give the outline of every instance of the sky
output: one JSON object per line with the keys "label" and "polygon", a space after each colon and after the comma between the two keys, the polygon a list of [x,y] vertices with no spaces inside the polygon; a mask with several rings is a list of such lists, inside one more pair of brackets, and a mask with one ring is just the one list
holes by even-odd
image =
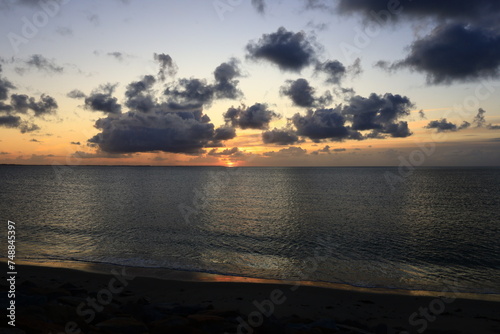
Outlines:
{"label": "sky", "polygon": [[87,165],[156,165],[287,166],[500,166],[500,3],[496,0],[418,0],[251,0],[142,0],[0,0],[0,164]]}

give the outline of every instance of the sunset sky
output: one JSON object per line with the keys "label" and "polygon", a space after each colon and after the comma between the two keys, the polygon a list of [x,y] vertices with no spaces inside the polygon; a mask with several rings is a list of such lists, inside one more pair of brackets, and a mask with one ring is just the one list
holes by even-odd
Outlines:
{"label": "sunset sky", "polygon": [[497,0],[463,1],[401,0],[297,0],[285,1],[187,0],[183,1],[95,0],[0,0],[0,163],[31,164],[108,165],[332,166],[396,166],[406,163],[417,166],[500,166],[500,4]]}

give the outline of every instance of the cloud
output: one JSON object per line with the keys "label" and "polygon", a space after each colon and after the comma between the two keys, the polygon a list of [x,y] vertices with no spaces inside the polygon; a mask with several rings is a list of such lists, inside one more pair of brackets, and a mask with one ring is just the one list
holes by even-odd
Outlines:
{"label": "cloud", "polygon": [[288,128],[278,129],[274,128],[273,130],[263,132],[262,135],[263,142],[266,144],[289,145],[299,142],[299,138],[296,133],[293,129],[286,129]]}
{"label": "cloud", "polygon": [[160,54],[154,53],[154,60],[159,63],[160,67],[159,73],[158,74],[159,78],[161,81],[165,81],[167,76],[174,76],[177,72],[177,67],[170,55],[162,53]]}
{"label": "cloud", "polygon": [[322,73],[326,75],[326,82],[338,85],[345,76],[347,71],[346,67],[340,62],[336,60],[329,60],[323,63],[319,62],[316,64],[315,71],[317,73]]}
{"label": "cloud", "polygon": [[442,118],[444,119],[431,121],[425,128],[430,129],[436,129],[438,133],[439,132],[444,132],[451,131],[453,132],[461,130],[470,127],[470,123],[465,121],[459,126],[451,122],[448,122],[446,118]]}
{"label": "cloud", "polygon": [[21,122],[21,117],[17,116],[9,115],[0,115],[0,126],[10,128],[16,128],[20,126]]}
{"label": "cloud", "polygon": [[77,146],[81,145],[81,142],[70,142],[71,145],[79,145]]}
{"label": "cloud", "polygon": [[421,109],[418,113],[420,118],[422,119],[426,119],[426,116],[424,111],[422,110]]}
{"label": "cloud", "polygon": [[435,26],[430,34],[413,42],[409,49],[407,57],[392,64],[382,61],[376,65],[390,71],[406,68],[426,74],[428,83],[433,84],[449,84],[453,82],[466,82],[477,81],[484,78],[499,78],[500,58],[500,2],[493,0],[480,0],[476,1],[460,0],[447,0],[439,1],[429,0],[407,1],[402,4],[395,1],[391,12],[390,3],[384,0],[338,0],[336,9],[343,14],[359,13],[368,20],[383,24],[401,21],[404,17],[406,22],[408,18],[418,21],[429,18]]}
{"label": "cloud", "polygon": [[476,127],[481,128],[483,127],[490,130],[498,130],[500,129],[500,125],[487,124],[486,121],[485,116],[486,112],[484,109],[480,108],[479,107],[477,115],[476,115],[471,123],[476,124]]}
{"label": "cloud", "polygon": [[[467,0],[443,0],[439,1],[431,0],[421,0],[417,1],[406,1],[401,6],[397,6],[398,2],[393,2],[397,15],[390,15],[390,20],[398,20],[403,16],[418,19],[429,17],[441,20],[465,20],[473,22],[492,15],[500,13],[500,3],[495,0],[477,0],[473,1]],[[374,20],[381,16],[381,12],[388,13],[388,7],[391,2],[384,0],[338,0],[337,10],[341,13],[360,13],[369,19]]]}
{"label": "cloud", "polygon": [[376,134],[388,134],[393,137],[406,137],[411,135],[407,122],[403,122],[395,123],[400,119],[410,115],[410,109],[414,106],[409,98],[388,93],[382,96],[373,93],[367,98],[359,96],[355,96],[350,99],[348,104],[343,107],[342,111],[352,122],[352,129],[360,131],[367,130],[374,130]]}
{"label": "cloud", "polygon": [[[15,86],[10,82],[6,79],[2,79],[0,76],[0,101],[6,100],[8,98],[10,89],[15,89]],[[1,69],[0,72],[1,74]]]}
{"label": "cloud", "polygon": [[285,148],[280,150],[277,152],[274,151],[268,152],[263,153],[264,156],[271,157],[290,157],[303,156],[307,154],[307,150],[303,149],[300,147],[288,147],[290,148]]}
{"label": "cloud", "polygon": [[169,104],[171,108],[180,109],[191,109],[200,108],[205,105],[211,105],[214,99],[215,94],[213,86],[207,83],[206,80],[193,78],[190,79],[184,78],[172,83],[165,89],[164,94],[167,98]]}
{"label": "cloud", "polygon": [[50,60],[39,54],[34,54],[24,63],[29,66],[27,67],[35,68],[40,71],[44,71],[50,73],[61,73],[65,70],[62,66],[58,66],[53,60]]}
{"label": "cloud", "polygon": [[[388,135],[392,137],[407,137],[412,134],[408,126],[408,123],[399,119],[409,115],[410,109],[413,105],[407,97],[387,93],[383,95],[372,94],[367,98],[359,96],[355,96],[349,99],[345,105],[340,105],[333,109],[322,108],[314,110],[308,110],[306,115],[296,114],[291,118],[292,123],[295,127],[297,131],[297,135],[309,138],[315,142],[319,142],[323,140],[341,141],[349,139],[358,140],[369,138],[384,138]],[[359,131],[371,131],[371,133],[364,135]]]}
{"label": "cloud", "polygon": [[239,68],[239,63],[237,59],[233,58],[230,61],[223,63],[216,68],[214,72],[214,75],[216,83],[214,87],[217,98],[223,98],[234,99],[242,97],[243,93],[237,88],[238,81],[233,79],[241,76],[241,72]]}
{"label": "cloud", "polygon": [[13,128],[18,128],[23,135],[25,133],[32,132],[36,131],[40,129],[38,125],[31,123],[27,121],[23,121],[20,116],[8,115],[0,115],[0,127]]}
{"label": "cloud", "polygon": [[311,154],[316,155],[323,153],[329,154],[336,153],[345,152],[348,150],[344,148],[340,148],[330,149],[332,148],[328,145],[325,146],[325,147],[319,150],[311,152]]}
{"label": "cloud", "polygon": [[286,71],[299,72],[306,67],[314,63],[316,59],[316,51],[313,45],[313,40],[309,38],[302,32],[295,33],[287,31],[284,27],[280,27],[275,33],[265,34],[260,38],[258,42],[251,42],[246,45],[247,59],[258,60],[266,60],[278,66],[281,70]]}
{"label": "cloud", "polygon": [[314,110],[308,110],[306,115],[303,116],[298,113],[293,116],[291,120],[296,129],[299,136],[307,137],[316,142],[324,139],[328,139],[337,141],[341,141],[345,139],[361,139],[362,135],[358,132],[354,131],[349,127],[345,125],[346,120],[338,109],[318,109]]}
{"label": "cloud", "polygon": [[[10,94],[10,104],[7,104],[2,101],[9,99],[9,90],[16,88],[6,79],[2,79],[0,76],[0,126],[8,128],[18,128],[22,134],[39,130],[39,126],[29,121],[23,120],[18,114],[27,114],[29,110],[33,111],[35,117],[41,117],[56,113],[58,106],[55,99],[48,95],[42,94],[37,102],[35,98],[22,94]],[[0,65],[0,74],[2,69]]]}
{"label": "cloud", "polygon": [[123,61],[124,57],[124,54],[122,52],[118,52],[114,51],[116,52],[108,52],[107,55],[111,57],[113,57],[119,61]]}
{"label": "cloud", "polygon": [[118,115],[110,115],[106,118],[99,119],[94,126],[102,131],[88,142],[97,146],[104,152],[111,153],[122,153],[149,152],[159,151],[175,153],[199,154],[204,152],[203,148],[211,146],[216,139],[215,135],[214,126],[210,121],[209,117],[203,114],[200,110],[187,111],[157,110],[149,114],[130,112]]}
{"label": "cloud", "polygon": [[238,127],[242,129],[259,129],[263,130],[268,128],[270,122],[274,119],[278,119],[280,116],[273,111],[269,110],[267,105],[258,103],[247,108],[244,106],[237,108],[232,107],[227,110],[223,115],[227,123],[229,123],[234,127]]}
{"label": "cloud", "polygon": [[236,137],[236,130],[234,127],[228,126],[221,126],[215,130],[214,139],[214,141],[218,142],[232,139]]}
{"label": "cloud", "polygon": [[36,139],[31,139],[30,142],[41,143],[43,142]]}
{"label": "cloud", "polygon": [[22,94],[11,94],[11,105],[14,111],[19,113],[26,114],[28,110],[32,110],[35,116],[38,117],[56,113],[58,107],[57,103],[53,97],[43,94],[42,94],[39,101],[37,101],[32,97]]}
{"label": "cloud", "polygon": [[77,99],[85,98],[86,96],[86,94],[81,91],[77,89],[70,91],[66,96],[70,98]]}
{"label": "cloud", "polygon": [[129,154],[115,154],[98,151],[94,153],[90,153],[81,151],[76,151],[76,152],[72,154],[72,157],[76,159],[93,159],[100,158],[111,159],[128,158],[132,158],[133,156]]}
{"label": "cloud", "polygon": [[241,76],[240,70],[236,58],[221,64],[214,70],[214,83],[208,83],[205,79],[189,78],[183,78],[168,84],[163,94],[167,98],[167,102],[170,108],[182,110],[185,109],[196,109],[205,106],[210,106],[215,99],[236,99],[243,95],[237,86],[239,81],[233,79]]}
{"label": "cloud", "polygon": [[486,112],[484,109],[480,108],[479,107],[477,115],[474,118],[473,123],[475,123],[477,127],[483,127],[485,124],[486,123],[485,116],[484,116]]}
{"label": "cloud", "polygon": [[328,91],[321,97],[315,97],[315,90],[311,87],[306,79],[300,78],[294,81],[290,80],[287,81],[286,85],[282,86],[280,91],[282,95],[289,97],[296,106],[309,108],[314,107],[323,106],[331,104],[333,99],[331,95]]}
{"label": "cloud", "polygon": [[255,9],[261,14],[263,14],[265,13],[266,5],[265,0],[252,0],[252,4]]}
{"label": "cloud", "polygon": [[99,87],[99,89],[93,91],[89,96],[85,98],[85,107],[90,110],[95,111],[103,112],[113,114],[117,114],[121,113],[121,106],[118,102],[117,98],[112,96],[112,95],[116,86],[117,85],[107,84]]}
{"label": "cloud", "polygon": [[357,57],[353,64],[348,66],[347,71],[348,74],[350,74],[350,76],[354,78],[358,76],[362,73],[363,73],[363,69],[361,65],[361,59]]}
{"label": "cloud", "polygon": [[132,110],[142,112],[144,113],[149,112],[157,106],[157,102],[152,94],[151,89],[156,82],[156,80],[153,76],[149,75],[145,75],[141,80],[134,82],[130,83],[127,87],[125,94],[126,100],[125,105]]}
{"label": "cloud", "polygon": [[210,156],[231,156],[236,154],[240,152],[239,149],[240,148],[235,147],[231,149],[226,149],[222,151],[219,152],[216,148],[209,151],[208,154]]}
{"label": "cloud", "polygon": [[466,25],[458,23],[442,25],[434,29],[430,35],[416,41],[411,45],[409,54],[406,58],[391,65],[390,69],[408,68],[427,74],[427,81],[432,84],[448,84],[455,81],[461,82],[474,81],[484,78],[497,78],[499,74],[500,60],[500,33],[487,28]]}

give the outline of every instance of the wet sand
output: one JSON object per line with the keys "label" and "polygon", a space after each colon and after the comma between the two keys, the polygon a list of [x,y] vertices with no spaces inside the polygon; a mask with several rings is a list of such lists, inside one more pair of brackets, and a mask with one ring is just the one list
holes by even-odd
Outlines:
{"label": "wet sand", "polygon": [[[407,333],[500,333],[500,296],[457,294],[452,291],[431,293],[426,292],[359,288],[330,284],[314,286],[309,282],[286,282],[174,271],[85,264],[73,265],[52,263],[42,265],[18,265],[16,283],[16,330],[10,333],[86,333]],[[8,305],[6,275],[2,275],[1,284],[3,305]],[[3,328],[10,328],[6,318],[0,326],[0,333],[4,333]]]}

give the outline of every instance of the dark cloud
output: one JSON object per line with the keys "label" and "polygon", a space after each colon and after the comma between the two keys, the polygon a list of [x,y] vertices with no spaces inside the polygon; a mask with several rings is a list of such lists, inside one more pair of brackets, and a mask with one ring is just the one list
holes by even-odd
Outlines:
{"label": "dark cloud", "polygon": [[486,124],[485,115],[486,111],[484,109],[480,108],[479,107],[477,115],[474,118],[473,123],[476,124],[477,127],[482,127]]}
{"label": "dark cloud", "polygon": [[354,78],[358,76],[362,73],[363,73],[363,69],[361,65],[361,60],[360,58],[356,58],[356,59],[352,65],[348,66],[347,71],[347,72],[350,76]]}
{"label": "dark cloud", "polygon": [[168,104],[170,108],[182,110],[185,109],[196,109],[205,106],[210,106],[215,99],[236,99],[243,95],[237,86],[238,82],[235,78],[240,77],[241,73],[236,59],[231,59],[230,61],[223,63],[216,68],[214,72],[214,80],[213,84],[202,79],[192,78],[183,78],[169,84],[164,92]]}
{"label": "dark cloud", "polygon": [[470,127],[470,123],[465,121],[459,126],[451,122],[448,122],[446,118],[442,118],[444,119],[431,121],[425,128],[430,129],[435,129],[438,131],[436,132],[458,131]]}
{"label": "dark cloud", "polygon": [[155,76],[147,75],[140,80],[135,82],[130,83],[127,87],[125,94],[126,100],[125,105],[133,111],[137,111],[145,113],[149,112],[155,108],[157,104],[155,99],[152,94],[151,89],[156,82]]}
{"label": "dark cloud", "polygon": [[[482,18],[491,16],[492,12],[496,14],[500,13],[500,3],[495,0],[442,0],[438,1],[432,0],[406,1],[393,1],[392,3],[394,7],[393,13],[397,13],[397,15],[390,15],[388,9],[391,1],[383,0],[339,0],[337,8],[341,13],[353,13],[357,12],[363,14],[366,18],[380,22],[381,13],[387,13],[390,20],[398,20],[402,16],[416,18],[432,17],[441,20],[453,19],[454,20],[465,20],[473,22]],[[382,19],[388,20],[386,17]]]}
{"label": "dark cloud", "polygon": [[50,60],[39,54],[34,54],[36,55],[32,55],[25,63],[30,67],[33,67],[41,71],[43,71],[51,73],[61,73],[65,70],[64,69],[63,67],[59,66],[52,60]]}
{"label": "dark cloud", "polygon": [[121,113],[121,106],[118,102],[117,98],[112,96],[116,85],[107,84],[102,86],[97,90],[93,91],[89,96],[85,98],[85,107],[90,110],[95,111],[103,112],[113,114],[117,114]]}
{"label": "dark cloud", "polygon": [[405,1],[401,3],[397,1],[391,3],[384,0],[339,0],[337,8],[341,13],[361,13],[366,19],[382,24],[409,18],[419,20],[428,18],[433,19],[436,26],[430,34],[415,41],[409,48],[410,52],[406,58],[392,64],[382,61],[376,66],[389,70],[396,70],[404,67],[427,74],[427,82],[434,84],[448,84],[454,82],[469,82],[491,77],[498,78],[500,65],[500,2],[496,0],[480,0],[476,1],[462,0],[447,0],[437,1],[431,0]]}
{"label": "dark cloud", "polygon": [[235,147],[231,149],[226,149],[222,151],[219,152],[216,148],[209,151],[208,154],[210,156],[229,156],[234,155],[240,152],[239,149],[240,148]]}
{"label": "dark cloud", "polygon": [[262,133],[262,137],[264,144],[290,145],[299,142],[299,138],[294,130],[285,128],[279,129],[274,128],[273,130],[267,131]]}
{"label": "dark cloud", "polygon": [[419,117],[422,119],[426,119],[426,116],[424,111],[422,110],[421,110],[417,113],[419,113]]}
{"label": "dark cloud", "polygon": [[297,113],[291,119],[293,124],[297,130],[297,135],[307,137],[316,142],[326,139],[337,141],[341,141],[347,139],[362,139],[361,133],[354,131],[348,126],[346,126],[346,118],[340,113],[338,109],[317,109],[315,110],[309,110],[305,116],[303,116]]}
{"label": "dark cloud", "polygon": [[262,155],[272,157],[289,157],[302,156],[307,154],[307,150],[303,149],[300,147],[288,147],[290,148],[285,148],[280,150],[277,152],[272,151],[270,152],[266,152]]}
{"label": "dark cloud", "polygon": [[282,86],[280,91],[282,95],[289,97],[295,105],[308,108],[328,105],[332,103],[332,98],[331,94],[327,91],[322,97],[316,97],[314,88],[312,88],[307,80],[302,78],[300,78],[294,81],[288,80],[286,85]]}
{"label": "dark cloud", "polygon": [[[29,121],[24,120],[17,114],[27,114],[29,110],[33,111],[35,117],[41,117],[56,113],[58,106],[56,100],[50,96],[43,94],[40,97],[38,101],[34,98],[23,94],[10,94],[10,104],[3,103],[3,100],[7,100],[9,96],[9,90],[16,88],[6,79],[2,79],[0,76],[0,127],[17,128],[23,133],[31,132],[39,130],[39,126]],[[2,69],[0,65],[0,74]]]}
{"label": "dark cloud", "polygon": [[66,96],[70,98],[77,99],[85,98],[86,96],[86,94],[81,91],[77,89],[70,91]]}
{"label": "dark cloud", "polygon": [[81,142],[72,142],[69,144],[74,145],[81,145]]}
{"label": "dark cloud", "polygon": [[[15,86],[10,82],[6,79],[2,79],[0,76],[0,101],[6,100],[8,98],[10,89],[15,89]],[[1,70],[0,72],[1,74]]]}
{"label": "dark cloud", "polygon": [[17,116],[9,115],[0,115],[0,126],[5,127],[12,128],[16,128],[20,126],[21,124],[21,117]]}
{"label": "dark cloud", "polygon": [[[305,116],[296,113],[291,119],[293,124],[297,130],[297,135],[309,138],[315,142],[319,142],[323,140],[341,141],[349,139],[360,140],[368,138],[384,138],[388,135],[392,137],[407,137],[412,134],[408,126],[408,123],[399,119],[409,115],[410,108],[414,106],[407,97],[403,97],[399,95],[388,94],[382,95],[372,94],[367,98],[356,96],[350,98],[345,105],[341,105],[334,109],[324,109],[309,110]],[[364,135],[359,131],[372,131],[368,134]]]}
{"label": "dark cloud", "polygon": [[265,13],[266,5],[265,0],[252,0],[252,4],[257,11],[261,14],[263,14]]}
{"label": "dark cloud", "polygon": [[22,121],[21,117],[12,115],[8,114],[10,115],[0,115],[0,127],[13,128],[18,128],[22,134],[26,133],[36,131],[40,129],[38,125],[26,121]]}
{"label": "dark cloud", "polygon": [[58,105],[54,98],[48,95],[42,94],[39,101],[36,101],[35,98],[22,94],[11,94],[11,105],[14,111],[19,113],[26,114],[28,110],[32,110],[37,118],[39,117],[55,113],[58,107]]}
{"label": "dark cloud", "polygon": [[268,109],[268,105],[264,104],[257,103],[247,108],[244,106],[237,108],[229,108],[227,112],[223,115],[227,123],[230,123],[233,127],[237,127],[243,129],[259,129],[263,130],[268,128],[270,122],[274,119],[278,119],[280,116],[273,111]]}
{"label": "dark cloud", "polygon": [[477,114],[472,121],[473,124],[476,124],[476,127],[481,128],[485,128],[491,130],[498,130],[500,129],[500,125],[487,124],[486,121],[485,116],[486,112],[483,108],[479,108]]}
{"label": "dark cloud", "polygon": [[99,150],[98,151],[94,153],[90,153],[81,151],[77,151],[71,155],[75,158],[78,159],[94,159],[98,158],[113,159],[122,159],[133,158],[133,155],[129,154],[116,154],[103,152]]}
{"label": "dark cloud", "polygon": [[326,82],[338,85],[345,76],[347,71],[346,67],[340,62],[336,60],[331,60],[321,63],[317,63],[315,70],[316,73],[324,73],[326,76]]}
{"label": "dark cloud", "polygon": [[159,78],[161,81],[165,81],[167,75],[169,76],[173,76],[175,75],[177,71],[177,67],[170,55],[162,53],[160,54],[155,53],[154,56],[154,60],[159,63],[160,67],[159,73],[158,74]]}
{"label": "dark cloud", "polygon": [[36,131],[40,130],[40,127],[37,125],[36,124],[25,121],[24,121],[20,124],[19,128],[22,134]]}
{"label": "dark cloud", "polygon": [[394,137],[408,137],[411,133],[406,122],[396,122],[401,118],[408,116],[413,105],[409,98],[388,93],[384,95],[371,94],[368,98],[359,96],[355,96],[350,99],[348,104],[343,107],[342,111],[352,122],[352,129],[357,131],[370,130],[375,130],[377,133],[388,134]]}
{"label": "dark cloud", "polygon": [[215,139],[214,125],[210,123],[210,119],[199,110],[195,111],[182,111],[158,110],[149,114],[129,112],[121,115],[110,115],[106,118],[100,119],[95,124],[96,128],[100,129],[101,133],[90,139],[89,143],[96,145],[104,152],[111,153],[128,153],[161,151],[175,153],[198,154],[203,152],[203,148],[209,147]]}
{"label": "dark cloud", "polygon": [[191,109],[200,108],[205,105],[209,105],[213,102],[215,95],[214,87],[206,82],[205,80],[192,78],[191,79],[183,78],[169,85],[164,92],[165,95],[171,108],[178,109]]}
{"label": "dark cloud", "polygon": [[325,146],[325,147],[319,150],[311,152],[311,154],[316,155],[323,153],[330,154],[334,153],[338,153],[347,151],[348,150],[344,148],[340,148],[330,149],[332,148],[328,145]]}
{"label": "dark cloud", "polygon": [[474,81],[483,78],[498,77],[500,64],[500,33],[487,28],[466,25],[458,23],[440,25],[429,35],[413,43],[408,56],[403,60],[390,65],[390,69],[395,69],[406,67],[426,74],[428,82],[433,84],[450,83],[454,81]]}
{"label": "dark cloud", "polygon": [[223,63],[216,68],[214,72],[214,76],[216,82],[214,87],[217,98],[221,98],[234,99],[242,97],[243,93],[237,88],[238,81],[233,79],[241,76],[241,72],[239,68],[239,63],[237,59],[233,58],[228,62]]}
{"label": "dark cloud", "polygon": [[232,139],[236,137],[236,130],[234,127],[228,126],[221,126],[215,130],[214,139],[216,142],[228,140]]}
{"label": "dark cloud", "polygon": [[316,51],[313,45],[313,41],[302,32],[295,33],[287,31],[284,27],[280,27],[275,33],[265,34],[260,38],[258,42],[251,42],[246,46],[247,54],[247,58],[255,60],[266,60],[278,66],[281,70],[299,72],[304,68],[314,63],[316,59]]}

